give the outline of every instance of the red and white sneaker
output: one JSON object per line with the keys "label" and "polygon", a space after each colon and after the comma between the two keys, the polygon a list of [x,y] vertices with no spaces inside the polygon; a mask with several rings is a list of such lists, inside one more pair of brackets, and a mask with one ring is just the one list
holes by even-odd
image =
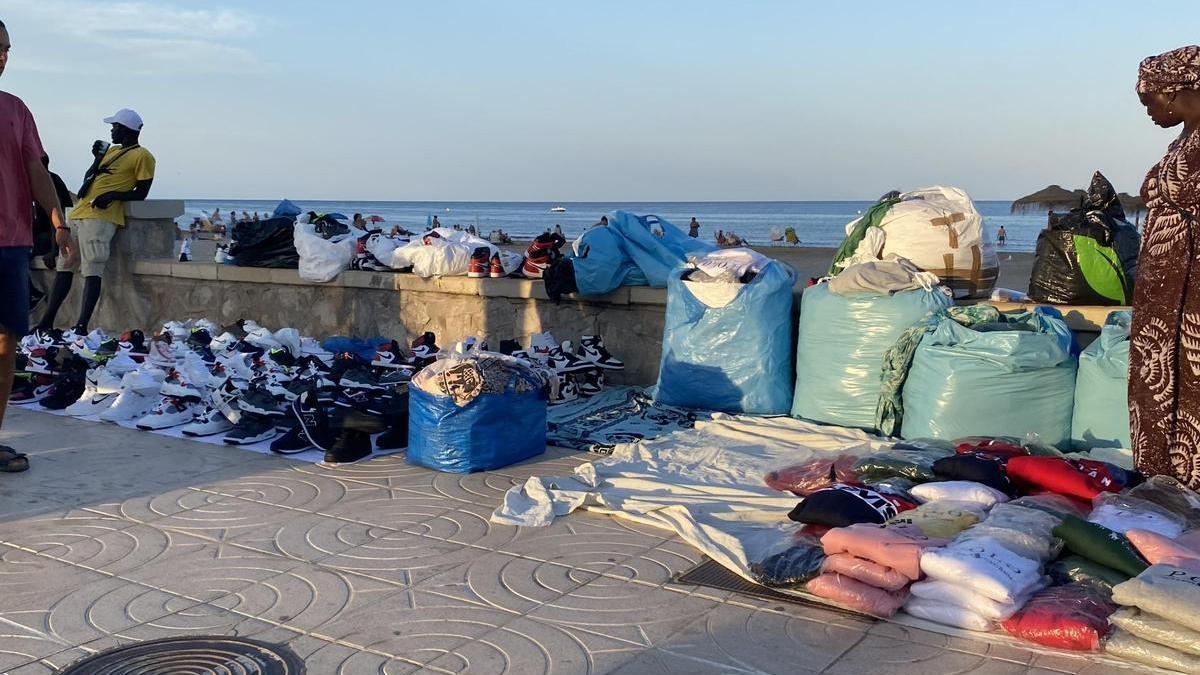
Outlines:
{"label": "red and white sneaker", "polygon": [[546,270],[550,265],[552,259],[549,251],[536,251],[530,250],[525,257],[522,266],[522,274],[525,278],[532,279],[542,279]]}
{"label": "red and white sneaker", "polygon": [[490,249],[485,247],[480,247],[473,250],[470,260],[467,275],[470,278],[482,278],[488,276],[489,270],[489,259]]}
{"label": "red and white sneaker", "polygon": [[379,346],[372,360],[371,365],[375,367],[394,369],[398,369],[402,368],[412,370],[411,360],[405,355],[396,341],[392,340]]}
{"label": "red and white sneaker", "polygon": [[498,252],[497,254],[493,254],[489,262],[489,276],[492,278],[504,278],[506,275]]}

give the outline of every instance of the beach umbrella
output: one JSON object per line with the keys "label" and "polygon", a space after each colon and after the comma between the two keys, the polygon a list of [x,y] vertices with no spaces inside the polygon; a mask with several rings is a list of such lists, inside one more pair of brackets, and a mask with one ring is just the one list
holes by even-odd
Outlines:
{"label": "beach umbrella", "polygon": [[1086,194],[1084,190],[1078,190],[1070,191],[1058,185],[1052,185],[1043,189],[1020,198],[1012,203],[1010,211],[1014,213],[1033,211],[1064,210],[1069,210],[1080,206]]}
{"label": "beach umbrella", "polygon": [[377,215],[371,215],[366,219],[370,222],[375,223],[384,222],[385,219]]}

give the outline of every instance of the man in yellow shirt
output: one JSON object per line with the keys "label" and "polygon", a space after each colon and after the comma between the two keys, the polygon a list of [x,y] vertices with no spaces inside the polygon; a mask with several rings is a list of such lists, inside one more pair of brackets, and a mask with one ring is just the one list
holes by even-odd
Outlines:
{"label": "man in yellow shirt", "polygon": [[143,122],[139,114],[130,109],[122,109],[103,121],[111,126],[112,145],[106,149],[99,141],[93,147],[94,162],[85,175],[76,206],[69,214],[69,232],[78,257],[59,256],[56,264],[57,272],[49,304],[37,328],[43,330],[52,328],[58,311],[71,289],[74,269],[78,269],[84,277],[84,292],[78,320],[72,329],[78,334],[85,334],[101,292],[101,278],[110,255],[111,241],[117,229],[125,227],[125,202],[145,200],[154,178],[155,157],[138,143]]}

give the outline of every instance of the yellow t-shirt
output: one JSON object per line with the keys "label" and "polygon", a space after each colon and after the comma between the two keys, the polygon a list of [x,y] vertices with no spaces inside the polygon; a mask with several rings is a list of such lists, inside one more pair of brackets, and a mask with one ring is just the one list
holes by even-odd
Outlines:
{"label": "yellow t-shirt", "polygon": [[124,152],[122,146],[114,145],[107,151],[100,164],[102,172],[97,176],[86,194],[79,195],[78,205],[69,214],[70,219],[100,219],[109,221],[123,228],[125,224],[124,202],[114,202],[104,209],[99,209],[92,205],[92,199],[109,192],[124,192],[133,190],[139,181],[154,179],[155,157],[141,145]]}

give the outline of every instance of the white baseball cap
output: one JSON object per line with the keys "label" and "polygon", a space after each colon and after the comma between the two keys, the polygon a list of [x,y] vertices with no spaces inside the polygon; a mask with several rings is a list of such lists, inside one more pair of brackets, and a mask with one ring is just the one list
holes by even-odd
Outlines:
{"label": "white baseball cap", "polygon": [[143,126],[143,121],[140,115],[136,111],[126,108],[119,110],[113,115],[104,119],[103,122],[107,124],[120,124],[129,129],[136,131],[140,131]]}

